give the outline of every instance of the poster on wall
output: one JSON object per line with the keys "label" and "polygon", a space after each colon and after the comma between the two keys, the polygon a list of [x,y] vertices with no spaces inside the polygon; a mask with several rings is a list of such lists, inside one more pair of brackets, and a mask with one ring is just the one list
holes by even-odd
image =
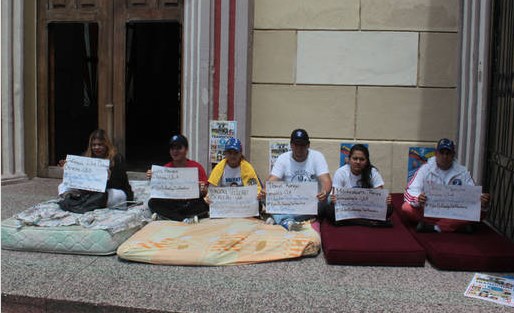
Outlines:
{"label": "poster on wall", "polygon": [[429,158],[435,155],[435,147],[409,147],[408,164],[408,172],[407,183],[409,182],[415,173],[423,164],[427,163]]}
{"label": "poster on wall", "polygon": [[216,121],[212,120],[214,121],[210,121],[210,163],[219,163],[223,159],[224,155],[224,151],[225,145],[227,141],[230,137],[237,137],[237,121]]}
{"label": "poster on wall", "polygon": [[[340,167],[348,163],[349,159],[350,149],[357,143],[341,143],[340,150]],[[367,148],[368,148],[368,144],[362,144]]]}
{"label": "poster on wall", "polygon": [[291,150],[290,148],[290,144],[289,140],[277,140],[273,141],[269,141],[269,171],[270,173],[278,157],[282,154]]}

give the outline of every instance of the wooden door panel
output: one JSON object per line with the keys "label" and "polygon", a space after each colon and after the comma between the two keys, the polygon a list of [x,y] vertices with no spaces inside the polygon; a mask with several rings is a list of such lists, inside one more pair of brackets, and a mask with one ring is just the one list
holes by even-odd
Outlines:
{"label": "wooden door panel", "polygon": [[126,147],[125,136],[125,88],[126,54],[126,25],[131,22],[138,21],[175,21],[182,22],[182,1],[176,0],[129,0],[125,1],[116,1],[114,9],[114,28],[113,67],[113,115],[114,119],[113,124],[113,140],[121,153],[125,154]]}
{"label": "wooden door panel", "polygon": [[51,74],[53,51],[49,51],[51,47],[48,35],[50,23],[72,22],[77,23],[94,23],[98,25],[98,114],[98,125],[103,128],[106,124],[106,116],[105,104],[112,102],[112,26],[113,4],[111,0],[43,0],[38,2],[38,125],[38,175],[45,177],[60,177],[62,170],[56,167],[55,160],[50,165],[50,149],[56,146],[52,144],[55,136],[53,132],[54,114],[52,104],[53,87]]}

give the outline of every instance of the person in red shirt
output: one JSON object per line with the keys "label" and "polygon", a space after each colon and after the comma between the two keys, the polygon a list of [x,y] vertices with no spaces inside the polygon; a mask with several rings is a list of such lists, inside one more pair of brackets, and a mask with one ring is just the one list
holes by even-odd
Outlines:
{"label": "person in red shirt", "polygon": [[[152,219],[155,220],[159,218],[185,222],[186,223],[198,223],[199,218],[203,218],[208,217],[209,207],[205,202],[203,198],[207,194],[208,180],[205,170],[201,164],[187,158],[188,148],[188,139],[184,136],[179,134],[172,136],[169,142],[169,152],[172,160],[164,165],[164,167],[187,167],[192,168],[194,167],[198,169],[198,177],[200,192],[200,197],[196,199],[169,199],[151,198],[148,203],[149,208],[153,212]],[[145,174],[149,180],[152,175],[151,169]]]}

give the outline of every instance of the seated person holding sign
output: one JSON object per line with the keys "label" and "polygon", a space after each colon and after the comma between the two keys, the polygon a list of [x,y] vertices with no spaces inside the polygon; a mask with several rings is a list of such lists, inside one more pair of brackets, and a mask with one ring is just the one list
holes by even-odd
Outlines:
{"label": "seated person holding sign", "polygon": [[[371,163],[368,149],[365,145],[359,144],[354,144],[350,150],[348,163],[341,167],[334,173],[333,182],[334,191],[338,188],[353,188],[382,189],[384,185],[383,179],[379,172]],[[386,203],[388,208],[386,216],[386,221],[366,219],[354,219],[337,221],[334,205],[337,199],[335,194],[330,195],[331,203],[327,210],[327,218],[336,225],[357,224],[367,226],[391,226],[390,217],[392,213],[392,199],[389,193],[386,199]]]}
{"label": "seated person holding sign", "polygon": [[[454,219],[424,217],[424,209],[427,199],[425,192],[428,184],[453,185],[463,185],[474,186],[475,184],[470,174],[465,167],[459,164],[454,160],[455,152],[455,145],[453,141],[444,138],[439,140],[436,148],[435,157],[430,158],[427,163],[421,166],[412,178],[408,184],[404,196],[404,203],[402,206],[402,210],[405,216],[412,222],[418,223],[416,229],[419,232],[451,232],[456,231],[469,232],[473,231],[472,222]],[[485,193],[481,195],[480,199],[482,210],[487,209],[490,198],[489,194]]]}
{"label": "seated person holding sign", "polygon": [[[310,149],[310,141],[307,132],[303,129],[297,129],[292,132],[290,142],[291,146],[291,150],[280,155],[277,159],[268,178],[270,182],[276,181],[295,182],[316,182],[321,185],[321,189],[316,196],[318,203],[318,213],[326,206],[326,201],[332,187],[332,183],[329,172],[328,165],[323,154],[318,151]],[[281,225],[289,231],[296,230],[300,230],[302,226],[301,222],[314,218],[317,215],[279,214],[273,214],[272,219],[268,219],[267,223],[275,223]]]}
{"label": "seated person holding sign", "polygon": [[[239,139],[231,137],[226,142],[224,153],[225,155],[223,160],[215,166],[209,177],[209,181],[210,185],[218,187],[247,186],[257,185],[258,200],[260,200],[263,194],[261,183],[253,167],[245,158],[242,153],[242,145]],[[206,201],[210,201],[207,196]]]}
{"label": "seated person holding sign", "polygon": [[[125,168],[124,158],[117,151],[109,139],[105,131],[101,129],[97,129],[90,134],[89,139],[88,147],[84,155],[85,157],[106,159],[110,161],[109,163],[108,178],[106,186],[107,200],[106,207],[113,207],[133,200],[133,192],[128,180],[128,177]],[[60,196],[64,196],[68,192],[73,191],[62,183],[58,187],[58,192]],[[66,163],[65,159],[59,161],[59,166],[63,167]]]}
{"label": "seated person holding sign", "polygon": [[[187,158],[188,148],[188,139],[184,136],[179,134],[172,136],[169,142],[169,152],[172,160],[163,166],[167,168],[198,168],[198,177],[200,197],[195,199],[171,199],[151,198],[148,203],[149,208],[153,212],[152,219],[165,218],[190,224],[199,222],[199,218],[203,218],[208,217],[209,208],[203,199],[207,190],[207,175],[202,165],[197,162]],[[152,170],[147,170],[147,178],[151,180],[152,174]]]}

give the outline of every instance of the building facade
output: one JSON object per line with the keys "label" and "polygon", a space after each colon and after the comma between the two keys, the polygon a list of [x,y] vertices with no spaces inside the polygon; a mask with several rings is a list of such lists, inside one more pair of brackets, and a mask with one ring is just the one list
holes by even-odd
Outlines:
{"label": "building facade", "polygon": [[209,120],[235,120],[238,124],[238,137],[244,142],[244,154],[255,166],[259,175],[265,180],[269,171],[269,141],[287,139],[293,128],[305,128],[311,136],[312,147],[323,152],[332,173],[338,168],[341,142],[361,142],[369,145],[374,165],[378,167],[391,192],[401,192],[406,184],[408,148],[414,146],[433,146],[440,137],[450,137],[458,142],[458,159],[469,168],[477,181],[482,184],[485,166],[490,92],[492,12],[495,1],[425,0],[280,0],[113,0],[2,0],[2,184],[34,177],[58,177],[62,173],[55,163],[69,151],[77,153],[85,147],[84,136],[96,127],[106,128],[119,149],[138,171],[161,159],[152,159],[152,155],[168,155],[164,146],[171,131],[180,131],[191,139],[190,158],[198,160],[208,168]]}

